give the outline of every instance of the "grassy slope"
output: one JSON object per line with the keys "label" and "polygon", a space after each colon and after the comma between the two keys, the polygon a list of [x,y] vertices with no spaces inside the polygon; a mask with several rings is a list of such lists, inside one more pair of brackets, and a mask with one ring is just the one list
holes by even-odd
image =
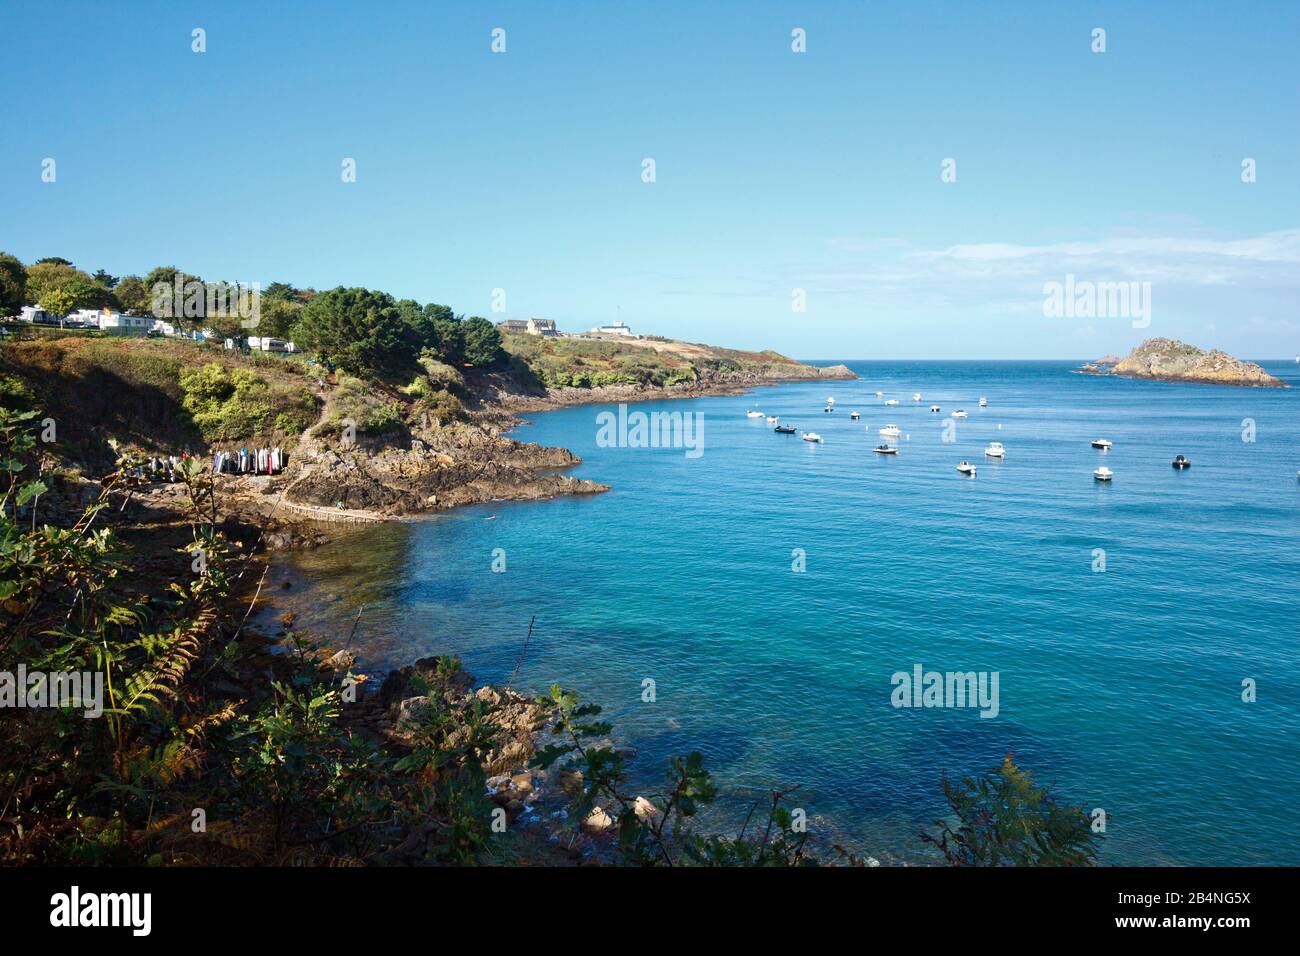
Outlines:
{"label": "grassy slope", "polygon": [[67,336],[5,343],[0,348],[0,388],[23,404],[38,408],[57,422],[59,447],[81,462],[102,465],[114,460],[106,440],[111,437],[149,452],[173,453],[206,448],[208,443],[183,401],[182,373],[214,362],[229,370],[247,370],[259,378],[253,413],[241,419],[233,429],[247,434],[227,436],[233,440],[274,439],[277,417],[286,410],[315,419],[314,380],[304,362],[272,356],[245,356],[186,340]]}
{"label": "grassy slope", "polygon": [[796,376],[808,370],[807,366],[772,351],[753,352],[661,339],[623,341],[608,339],[545,338],[520,333],[503,333],[503,344],[508,353],[522,361],[546,386],[630,384],[661,385],[695,381],[705,373],[752,373],[764,377]]}

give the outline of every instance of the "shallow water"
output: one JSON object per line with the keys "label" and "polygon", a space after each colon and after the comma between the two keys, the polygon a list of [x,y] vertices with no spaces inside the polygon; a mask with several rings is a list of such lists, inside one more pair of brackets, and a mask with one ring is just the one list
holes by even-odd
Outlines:
{"label": "shallow water", "polygon": [[[536,623],[516,684],[536,690],[557,680],[606,706],[646,782],[658,783],[667,755],[699,748],[729,795],[711,822],[724,827],[770,786],[800,783],[795,804],[849,845],[888,861],[928,860],[916,832],[944,810],[939,780],[993,766],[1007,752],[1074,801],[1109,813],[1104,863],[1300,864],[1294,832],[1300,820],[1300,616],[1300,392],[1141,382],[1074,375],[1065,362],[851,362],[859,381],[784,385],[742,396],[638,404],[631,410],[704,413],[704,455],[689,459],[682,449],[597,447],[599,405],[539,414],[517,437],[571,449],[585,459],[574,474],[612,484],[610,494],[537,503],[494,503],[404,525],[357,530],[327,549],[286,559],[275,572],[299,583],[273,598],[312,626],[346,634],[364,603],[354,645],[372,673],[433,653],[455,652],[483,682],[509,680],[533,615]],[[891,706],[891,675],[917,665],[936,670],[999,673],[999,714],[988,720],[971,708],[915,709]],[[824,444],[811,445],[744,414],[751,407],[824,435]],[[903,429],[897,458],[872,454],[886,421]],[[1300,364],[1264,363],[1270,371],[1300,386]],[[942,439],[948,411],[968,409],[950,444]],[[1103,461],[1116,472],[1112,484],[1097,484],[1090,472]],[[983,458],[990,439],[1007,445],[1005,462]],[[1257,681],[1258,701],[1241,701],[1244,678]],[[954,471],[963,457],[979,465],[974,480]],[[641,702],[645,678],[655,680],[656,702]],[[1185,473],[1170,468],[1176,452],[1194,461]],[[505,549],[506,572],[491,572],[496,548]],[[1088,444],[1102,435],[1115,443],[1105,455]],[[792,571],[793,550],[804,550],[806,571]],[[1242,441],[1246,418],[1255,421],[1256,441]],[[1094,572],[1095,549],[1105,550],[1106,571]],[[877,388],[902,404],[882,408]]]}

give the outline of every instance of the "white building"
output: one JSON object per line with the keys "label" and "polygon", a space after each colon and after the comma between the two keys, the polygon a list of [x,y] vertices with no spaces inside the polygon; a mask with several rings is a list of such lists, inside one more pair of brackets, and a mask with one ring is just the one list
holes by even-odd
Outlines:
{"label": "white building", "polygon": [[98,326],[101,330],[119,332],[130,334],[144,334],[151,330],[155,320],[149,317],[132,316],[123,313],[106,311],[98,314]]}
{"label": "white building", "polygon": [[99,321],[101,313],[99,309],[78,309],[68,314],[67,319],[69,321],[91,327],[99,327]]}
{"label": "white building", "polygon": [[598,327],[591,329],[591,334],[596,334],[615,335],[625,337],[635,337],[632,330],[620,320],[613,324]]}
{"label": "white building", "polygon": [[279,352],[290,353],[297,352],[294,342],[268,337],[249,336],[248,344],[251,349],[267,352]]}

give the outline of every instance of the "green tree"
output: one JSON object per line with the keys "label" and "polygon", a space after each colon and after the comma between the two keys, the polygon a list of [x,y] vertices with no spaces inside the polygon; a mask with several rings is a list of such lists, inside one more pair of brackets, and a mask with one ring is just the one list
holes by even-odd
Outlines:
{"label": "green tree", "polygon": [[296,341],[315,352],[329,365],[356,374],[400,375],[411,370],[418,350],[418,338],[395,300],[386,293],[360,288],[339,287],[314,297],[306,306],[294,332]]}
{"label": "green tree", "polygon": [[302,317],[304,306],[295,299],[281,296],[272,296],[263,292],[260,301],[260,320],[256,329],[249,330],[250,334],[283,338],[292,338],[294,328]]}
{"label": "green tree", "polygon": [[502,340],[499,330],[488,319],[478,316],[472,316],[460,324],[463,340],[463,349],[462,354],[464,362],[477,366],[484,366],[492,364],[502,356]]}
{"label": "green tree", "polygon": [[938,834],[922,833],[922,840],[938,848],[950,866],[1075,866],[1095,864],[1101,837],[1092,831],[1089,818],[1082,808],[1064,804],[1046,788],[1036,786],[1031,775],[1017,766],[1009,753],[999,767],[990,769],[976,779],[964,778],[960,787],[943,778],[943,791],[957,821],[937,820]]}
{"label": "green tree", "polygon": [[77,307],[76,302],[73,296],[61,288],[53,288],[44,293],[39,300],[38,305],[52,316],[66,316]]}
{"label": "green tree", "polygon": [[125,312],[135,315],[152,315],[152,302],[149,288],[139,276],[130,275],[121,278],[113,289],[113,297],[118,308]]}
{"label": "green tree", "polygon": [[[62,262],[44,262],[35,264],[27,269],[27,294],[54,314],[65,314],[73,308],[98,308],[109,304],[112,298],[111,291],[97,282],[89,275]],[[57,312],[56,305],[63,310]]]}
{"label": "green tree", "polygon": [[26,303],[27,288],[27,273],[21,261],[15,256],[0,252],[0,316],[16,315]]}
{"label": "green tree", "polygon": [[276,299],[293,299],[297,298],[297,292],[291,284],[277,281],[270,283],[262,292],[263,300]]}
{"label": "green tree", "polygon": [[[176,320],[190,319],[200,325],[204,324],[203,306],[197,306],[195,296],[204,299],[206,291],[190,283],[203,284],[200,277],[188,274],[172,266],[161,266],[153,269],[146,275],[143,281],[149,295],[149,304],[145,311],[158,317]],[[175,295],[178,281],[180,290],[179,309]]]}

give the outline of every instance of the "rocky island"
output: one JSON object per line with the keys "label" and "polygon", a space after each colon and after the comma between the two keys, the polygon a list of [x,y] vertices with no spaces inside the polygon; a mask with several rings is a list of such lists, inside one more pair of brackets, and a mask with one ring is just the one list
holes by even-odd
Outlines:
{"label": "rocky island", "polygon": [[1257,364],[1241,360],[1216,349],[1207,351],[1177,340],[1166,338],[1151,338],[1142,343],[1123,359],[1109,356],[1084,365],[1078,371],[1085,374],[1104,375],[1172,382],[1190,382],[1252,387],[1288,387],[1285,383],[1268,373]]}

